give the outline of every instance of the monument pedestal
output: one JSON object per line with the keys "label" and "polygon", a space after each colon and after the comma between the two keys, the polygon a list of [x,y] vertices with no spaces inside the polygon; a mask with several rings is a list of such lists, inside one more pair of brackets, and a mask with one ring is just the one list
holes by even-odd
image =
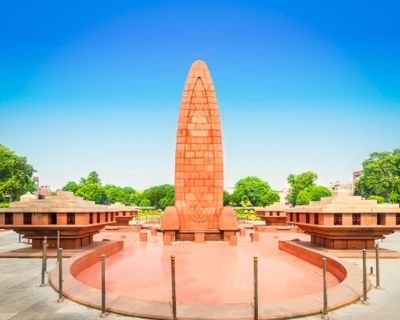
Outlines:
{"label": "monument pedestal", "polygon": [[[217,221],[218,228],[195,228],[197,227],[189,228],[181,228],[181,225],[187,224],[187,217],[183,214],[179,215],[176,207],[167,207],[161,219],[161,228],[163,231],[164,236],[169,236],[172,241],[194,241],[199,242],[210,241],[230,241],[230,237],[236,235],[238,228],[237,218],[233,208],[229,207],[224,207],[219,210],[220,214],[215,214],[215,217],[210,217],[209,221]],[[203,240],[200,241],[200,235]]]}

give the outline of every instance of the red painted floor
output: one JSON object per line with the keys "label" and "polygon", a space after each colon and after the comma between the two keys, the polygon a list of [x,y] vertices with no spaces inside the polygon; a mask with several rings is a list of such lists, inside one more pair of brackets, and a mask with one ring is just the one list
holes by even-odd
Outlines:
{"label": "red painted floor", "polygon": [[[279,250],[277,241],[298,238],[306,241],[308,236],[303,234],[278,232],[280,239],[274,239],[275,233],[260,233],[260,243],[251,243],[249,236],[239,238],[238,246],[230,246],[225,242],[208,242],[204,243],[182,242],[167,246],[163,246],[161,236],[153,237],[148,234],[149,243],[139,243],[137,234],[131,233],[126,235],[124,250],[109,257],[106,261],[106,283],[107,291],[142,299],[165,301],[170,301],[171,297],[170,255],[176,255],[176,275],[177,301],[184,303],[230,303],[251,302],[253,298],[253,256],[258,256],[259,262],[259,298],[261,302],[275,301],[315,293],[322,290],[322,270]],[[80,273],[77,278],[84,283],[96,288],[100,288],[100,264],[98,263]],[[101,233],[96,238],[120,239],[121,233]],[[328,273],[328,286],[332,287],[339,283],[335,277]]]}

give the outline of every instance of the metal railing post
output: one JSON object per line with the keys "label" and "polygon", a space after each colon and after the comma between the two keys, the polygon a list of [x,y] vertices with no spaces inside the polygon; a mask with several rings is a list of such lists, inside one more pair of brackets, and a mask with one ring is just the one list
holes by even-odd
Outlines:
{"label": "metal railing post", "polygon": [[254,276],[253,275],[254,281],[254,320],[258,320],[258,257],[254,256],[253,259],[253,268],[254,268],[253,272]]}
{"label": "metal railing post", "polygon": [[366,304],[367,302],[367,280],[368,282],[367,275],[367,254],[366,249],[363,249],[362,253],[363,265],[363,298],[362,303]]}
{"label": "metal railing post", "polygon": [[45,286],[45,275],[47,268],[47,237],[44,237],[44,239],[42,242],[42,265],[41,278],[41,282],[40,286],[42,287]]}
{"label": "metal railing post", "polygon": [[46,274],[47,272],[47,251],[48,245],[47,240],[47,236],[45,236],[44,239],[45,244],[44,249],[44,259],[45,265],[44,263],[45,269]]}
{"label": "metal railing post", "polygon": [[322,319],[328,319],[328,304],[327,285],[327,260],[325,257],[321,260],[323,260],[323,308]]}
{"label": "metal railing post", "polygon": [[177,313],[176,306],[176,294],[175,275],[175,256],[172,255],[170,258],[171,260],[171,271],[172,289],[172,314],[173,320],[176,320]]}
{"label": "metal railing post", "polygon": [[376,250],[376,288],[380,288],[380,267],[379,254],[380,252],[379,243],[376,243],[375,252]]}
{"label": "metal railing post", "polygon": [[59,297],[57,301],[59,303],[63,301],[63,277],[62,262],[63,264],[62,253],[63,249],[62,248],[58,248],[57,252],[59,271]]}
{"label": "metal railing post", "polygon": [[105,274],[105,256],[106,255],[102,254],[101,259],[101,313],[100,317],[105,317],[107,316],[106,309],[106,293]]}
{"label": "metal railing post", "polygon": [[[60,248],[60,230],[58,230],[57,233],[57,253]],[[57,254],[57,262],[59,262],[59,257]]]}

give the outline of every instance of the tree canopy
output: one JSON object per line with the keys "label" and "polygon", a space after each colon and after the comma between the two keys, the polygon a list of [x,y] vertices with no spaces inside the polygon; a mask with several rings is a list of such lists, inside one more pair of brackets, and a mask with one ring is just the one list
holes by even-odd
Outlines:
{"label": "tree canopy", "polygon": [[400,203],[400,178],[396,178],[393,183],[392,188],[392,190],[389,196],[390,201],[393,203]]}
{"label": "tree canopy", "polygon": [[149,188],[145,190],[144,191],[142,197],[149,200],[151,204],[151,206],[153,206],[158,209],[165,209],[165,207],[174,205],[174,194],[175,190],[173,185],[165,184],[161,185],[160,185]]}
{"label": "tree canopy", "polygon": [[102,185],[100,177],[96,171],[91,171],[87,177],[82,177],[78,183],[71,181],[66,184],[63,188],[64,191],[72,191],[75,195],[80,196],[87,200],[94,201],[99,204],[103,204],[119,202],[128,205],[134,205],[148,207],[152,206],[158,209],[163,209],[167,206],[174,204],[174,186],[167,184],[152,187],[145,190],[141,193],[130,187],[122,187],[110,184]]}
{"label": "tree canopy", "polygon": [[32,176],[35,171],[33,167],[27,161],[26,157],[16,155],[13,151],[2,145],[0,145],[0,202],[3,202],[11,200],[19,200],[20,196],[27,192],[33,192],[35,188],[32,178]]}
{"label": "tree canopy", "polygon": [[385,203],[385,199],[383,197],[374,195],[372,195],[368,197],[368,200],[376,200],[378,204],[380,204]]}
{"label": "tree canopy", "polygon": [[323,186],[314,184],[318,177],[316,173],[309,171],[296,175],[294,174],[290,174],[287,179],[290,186],[289,193],[287,199],[292,205],[305,205],[312,201],[319,201],[323,197],[331,196],[332,195],[331,191],[327,188]]}
{"label": "tree canopy", "polygon": [[366,198],[370,196],[379,196],[384,198],[385,202],[389,202],[400,203],[400,149],[394,149],[393,152],[374,152],[362,163],[363,170],[363,174],[356,183],[355,190],[355,194],[360,195]]}
{"label": "tree canopy", "polygon": [[86,183],[82,185],[81,185],[79,189],[77,190],[75,194],[82,197],[87,200],[93,201],[98,204],[105,204],[107,203],[107,199],[106,194],[104,189],[100,184],[96,183]]}
{"label": "tree canopy", "polygon": [[233,205],[238,206],[264,206],[269,205],[275,202],[279,201],[279,193],[271,189],[268,183],[255,176],[250,176],[245,178],[241,179],[236,183],[234,192],[230,196],[230,201]]}
{"label": "tree canopy", "polygon": [[229,206],[231,202],[231,195],[228,191],[224,190],[223,193],[223,205],[225,206]]}
{"label": "tree canopy", "polygon": [[[107,185],[103,186],[100,179],[99,174],[95,171],[91,171],[86,178],[84,177],[81,178],[79,183],[72,181],[68,182],[62,189],[65,191],[72,191],[75,195],[83,197],[85,200],[89,200],[99,204],[103,204],[119,202],[126,204],[126,205],[133,204],[132,199],[137,199],[132,196],[137,193],[133,188],[127,187],[121,187],[113,185]],[[134,204],[138,204],[138,202],[134,202]]]}
{"label": "tree canopy", "polygon": [[312,201],[318,201],[323,197],[327,197],[332,195],[331,191],[327,188],[323,186],[316,185],[312,185],[300,191],[297,197],[296,202],[297,205],[304,205],[308,204]]}

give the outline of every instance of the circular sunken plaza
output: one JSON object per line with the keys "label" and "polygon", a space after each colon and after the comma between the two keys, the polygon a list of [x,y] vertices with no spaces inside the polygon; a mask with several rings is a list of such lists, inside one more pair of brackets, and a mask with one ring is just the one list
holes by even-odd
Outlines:
{"label": "circular sunken plaza", "polygon": [[[302,233],[282,231],[276,231],[260,233],[258,241],[252,241],[252,231],[243,229],[236,245],[230,245],[229,242],[213,241],[198,243],[189,241],[175,242],[170,245],[164,245],[162,233],[153,231],[129,232],[116,232],[104,231],[94,237],[101,244],[75,255],[64,264],[64,294],[67,298],[90,307],[101,308],[101,267],[100,258],[102,254],[106,254],[106,280],[107,310],[120,314],[156,319],[168,319],[172,318],[171,299],[171,256],[175,256],[177,315],[179,319],[252,319],[254,312],[254,298],[253,259],[255,255],[258,259],[258,285],[259,317],[265,319],[285,319],[290,317],[317,314],[321,311],[322,288],[323,284],[321,267],[322,257],[326,257],[328,261],[327,283],[331,309],[338,308],[358,300],[362,293],[361,270],[333,256],[302,249],[300,257],[293,254],[297,240],[307,241],[310,237]],[[58,291],[58,269],[54,268],[49,274],[50,284]],[[145,233],[147,240],[140,239]]]}

